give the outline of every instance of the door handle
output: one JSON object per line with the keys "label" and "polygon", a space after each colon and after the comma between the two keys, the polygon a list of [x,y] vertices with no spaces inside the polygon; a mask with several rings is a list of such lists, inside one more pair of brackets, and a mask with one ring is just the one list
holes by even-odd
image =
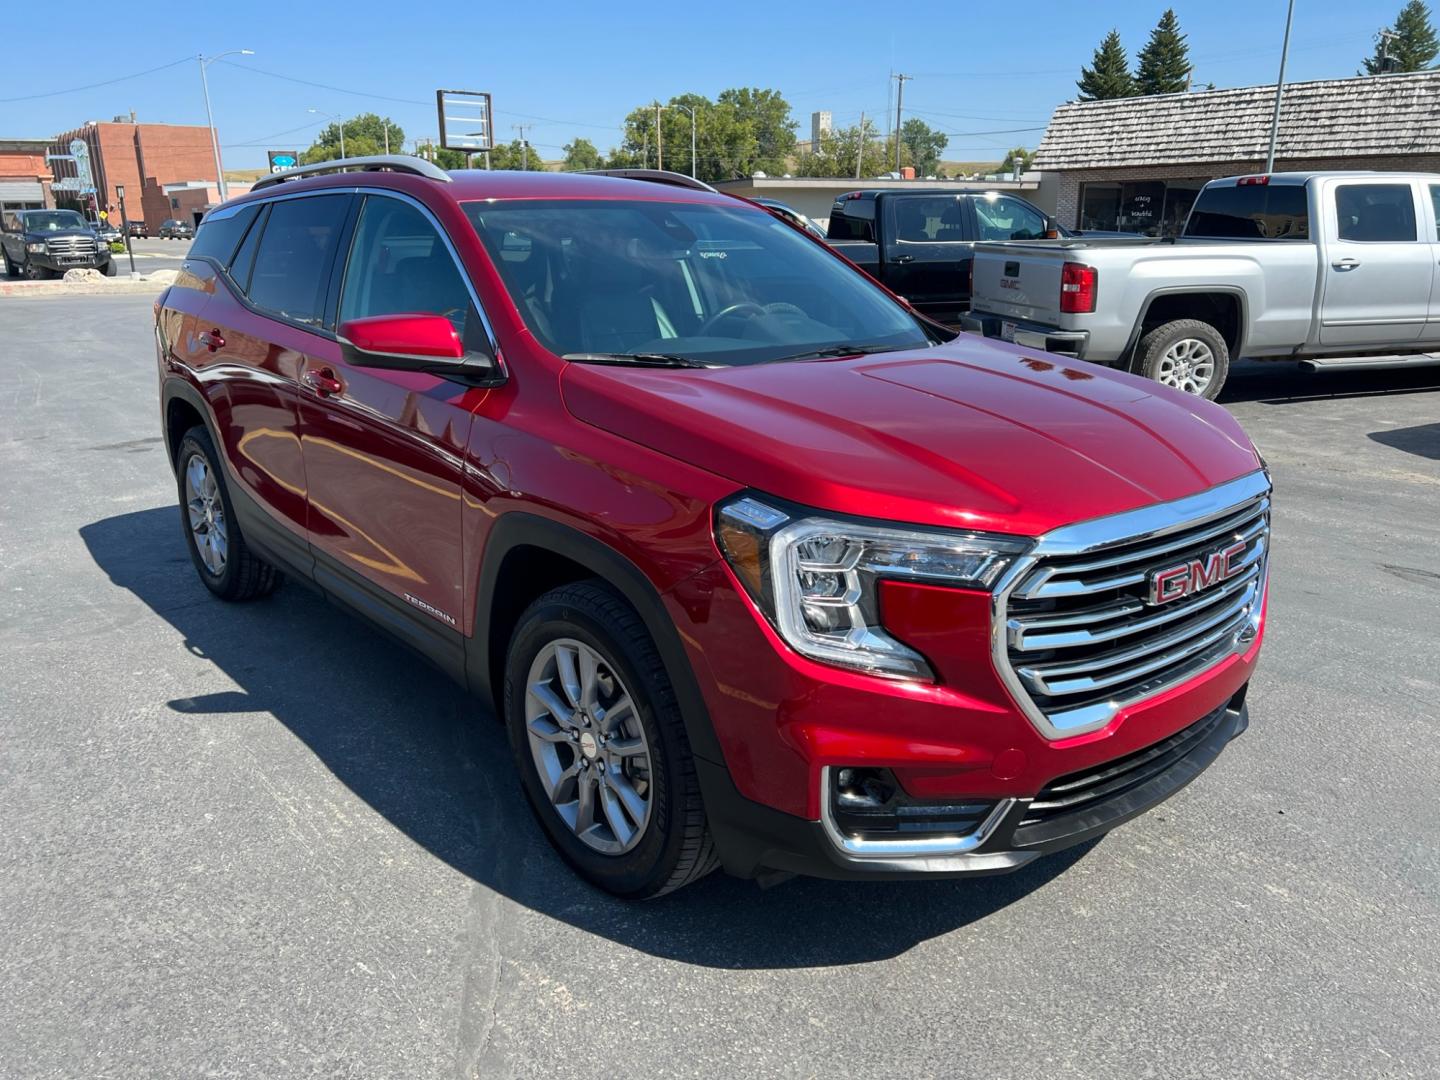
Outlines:
{"label": "door handle", "polygon": [[302,381],[322,397],[341,393],[344,388],[342,383],[330,369],[306,369],[302,375]]}
{"label": "door handle", "polygon": [[908,255],[902,255],[896,256],[890,260],[894,263],[901,263],[899,264],[914,262],[915,256],[906,254]]}
{"label": "door handle", "polygon": [[1336,260],[1332,262],[1332,267],[1337,270],[1343,271],[1357,268],[1361,265],[1359,260],[1351,257],[1344,257]]}
{"label": "door handle", "polygon": [[198,336],[199,341],[212,353],[225,346],[225,340],[221,332],[217,327],[208,331],[201,331]]}

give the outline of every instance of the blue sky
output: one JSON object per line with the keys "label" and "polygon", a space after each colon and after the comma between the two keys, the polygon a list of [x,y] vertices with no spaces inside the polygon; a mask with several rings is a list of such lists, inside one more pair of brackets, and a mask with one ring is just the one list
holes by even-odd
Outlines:
{"label": "blue sky", "polygon": [[[546,158],[560,157],[562,144],[582,135],[604,150],[615,144],[625,112],[643,102],[690,91],[712,96],[728,86],[777,87],[790,100],[804,136],[811,110],[830,109],[841,127],[886,110],[891,69],[915,75],[905,89],[905,111],[950,134],[949,159],[998,160],[1011,145],[1035,145],[1053,106],[1074,96],[1078,70],[1110,27],[1117,27],[1133,59],[1165,7],[1164,0],[1115,3],[985,3],[715,2],[686,6],[642,0],[625,4],[381,2],[201,5],[172,11],[174,17],[115,20],[115,5],[73,1],[60,7],[16,1],[6,15],[6,59],[0,77],[0,137],[47,137],[89,119],[108,119],[132,109],[146,122],[204,123],[204,109],[195,55],[249,47],[254,57],[230,57],[209,67],[211,91],[227,169],[261,167],[266,148],[305,148],[323,122],[306,107],[347,115],[370,110],[391,116],[411,136],[436,133],[433,92],[439,86],[492,91],[499,137],[511,138],[513,124],[533,124],[528,136]],[[1182,0],[1176,7],[1199,81],[1223,87],[1274,81],[1286,14],[1284,0]],[[1287,80],[1352,76],[1372,49],[1374,31],[1392,21],[1403,0],[1298,0]],[[105,86],[54,95],[48,93],[139,72],[188,57],[186,62]],[[84,57],[85,66],[54,64],[55,56]],[[84,46],[72,52],[71,35],[83,35]]]}

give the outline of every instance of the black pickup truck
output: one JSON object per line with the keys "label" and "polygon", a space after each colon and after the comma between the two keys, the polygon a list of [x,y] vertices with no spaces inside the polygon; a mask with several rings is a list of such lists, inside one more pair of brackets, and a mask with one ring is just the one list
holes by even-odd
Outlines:
{"label": "black pickup truck", "polygon": [[0,217],[0,242],[5,272],[12,277],[43,278],[75,268],[97,269],[112,277],[115,271],[108,245],[103,244],[81,214],[72,210],[36,210],[7,211]]}
{"label": "black pickup truck", "polygon": [[928,317],[953,325],[969,307],[974,243],[979,241],[1051,239],[1071,235],[1031,203],[1010,194],[987,192],[861,190],[842,195],[834,203],[828,225],[827,243]]}

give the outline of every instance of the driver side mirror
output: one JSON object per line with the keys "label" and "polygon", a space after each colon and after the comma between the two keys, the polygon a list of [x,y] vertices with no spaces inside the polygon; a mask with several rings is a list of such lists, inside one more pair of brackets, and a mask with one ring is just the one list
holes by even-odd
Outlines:
{"label": "driver side mirror", "polygon": [[1043,233],[1043,238],[1047,240],[1059,239],[1061,234],[1058,222],[1053,216],[1046,215],[1044,220]]}
{"label": "driver side mirror", "polygon": [[481,386],[494,386],[504,382],[504,373],[495,357],[486,350],[469,349],[449,319],[439,315],[414,313],[365,317],[344,322],[339,329],[339,341],[345,362],[353,366],[386,370],[412,371],[459,379]]}

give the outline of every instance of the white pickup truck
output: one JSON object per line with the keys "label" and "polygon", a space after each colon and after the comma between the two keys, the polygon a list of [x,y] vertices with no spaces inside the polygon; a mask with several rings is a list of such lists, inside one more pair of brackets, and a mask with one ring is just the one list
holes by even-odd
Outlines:
{"label": "white pickup truck", "polygon": [[1212,181],[1199,194],[1180,238],[1086,239],[976,245],[972,303],[964,328],[1028,346],[1127,369],[1213,400],[1226,379],[1231,356],[1298,360],[1313,368],[1398,366],[1440,361],[1440,175],[1366,172],[1249,175]]}

